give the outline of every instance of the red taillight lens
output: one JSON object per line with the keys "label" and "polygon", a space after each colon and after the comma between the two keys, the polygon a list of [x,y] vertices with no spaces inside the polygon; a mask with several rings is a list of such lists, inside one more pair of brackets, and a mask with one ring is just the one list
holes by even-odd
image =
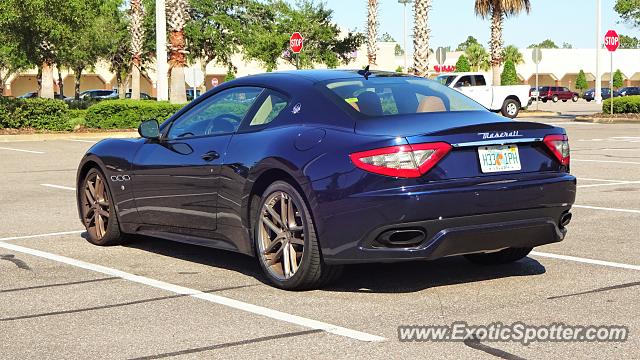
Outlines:
{"label": "red taillight lens", "polygon": [[350,157],[353,163],[358,167],[367,171],[388,176],[408,178],[416,178],[427,173],[434,166],[452,149],[451,145],[441,142],[430,143],[407,145],[388,147],[361,152],[351,154]]}
{"label": "red taillight lens", "polygon": [[567,135],[547,135],[543,140],[545,144],[550,150],[562,165],[570,165],[570,149]]}

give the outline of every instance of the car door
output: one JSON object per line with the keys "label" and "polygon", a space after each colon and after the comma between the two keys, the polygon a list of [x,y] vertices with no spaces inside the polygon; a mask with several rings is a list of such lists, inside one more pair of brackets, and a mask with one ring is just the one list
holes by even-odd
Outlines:
{"label": "car door", "polygon": [[488,109],[492,109],[493,101],[493,96],[492,87],[488,85],[484,76],[485,75],[473,75],[472,78],[472,86],[474,90],[475,94],[475,100]]}
{"label": "car door", "polygon": [[165,130],[160,140],[146,142],[136,154],[134,161],[134,195],[139,215],[145,224],[162,225],[186,229],[215,230],[217,225],[217,208],[219,180],[220,171],[230,139],[239,127],[263,89],[256,87],[234,87],[212,95],[176,119]]}

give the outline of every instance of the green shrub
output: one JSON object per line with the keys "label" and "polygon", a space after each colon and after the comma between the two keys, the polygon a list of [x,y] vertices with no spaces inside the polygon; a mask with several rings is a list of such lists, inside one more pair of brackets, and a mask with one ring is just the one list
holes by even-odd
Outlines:
{"label": "green shrub", "polygon": [[69,111],[68,120],[68,122],[67,120],[69,130],[75,130],[79,128],[87,126],[86,125],[86,120],[87,110],[75,109]]}
{"label": "green shrub", "polygon": [[[640,96],[629,96],[625,97],[618,97],[613,99],[614,113],[640,113]],[[602,109],[603,113],[609,113],[611,109],[611,99],[608,99],[603,102]]]}
{"label": "green shrub", "polygon": [[184,106],[184,104],[180,105],[172,104],[165,102],[126,100],[112,100],[100,102],[92,106],[87,110],[86,117],[86,123],[87,127],[106,129],[124,129],[137,128],[142,121],[151,119],[155,119],[161,122],[165,120]]}
{"label": "green shrub", "polygon": [[71,101],[68,103],[69,109],[75,110],[79,109],[81,110],[85,110],[99,101],[91,99],[87,99],[85,100],[75,100]]}
{"label": "green shrub", "polygon": [[519,78],[518,80],[516,69],[514,63],[510,60],[506,60],[503,71],[501,75],[501,85],[506,86],[512,85],[516,85],[520,83]]}
{"label": "green shrub", "polygon": [[51,130],[53,131],[68,130],[68,120],[69,110],[67,105],[64,101],[51,99],[44,99],[36,98],[34,99],[24,99],[19,102],[10,116],[7,127],[14,128],[33,128],[39,130]]}

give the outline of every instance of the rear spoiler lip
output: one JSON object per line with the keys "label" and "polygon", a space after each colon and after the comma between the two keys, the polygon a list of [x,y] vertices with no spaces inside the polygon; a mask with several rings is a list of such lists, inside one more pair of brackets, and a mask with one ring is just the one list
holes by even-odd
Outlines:
{"label": "rear spoiler lip", "polygon": [[470,142],[466,142],[451,144],[454,148],[471,147],[483,146],[488,145],[502,145],[518,143],[526,143],[539,142],[543,141],[543,138],[525,138],[511,139],[506,138],[502,139],[495,139],[479,141]]}

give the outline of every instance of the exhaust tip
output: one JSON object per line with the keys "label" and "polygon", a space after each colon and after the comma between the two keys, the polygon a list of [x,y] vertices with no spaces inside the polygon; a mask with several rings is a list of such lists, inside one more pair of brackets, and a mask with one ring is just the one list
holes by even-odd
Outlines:
{"label": "exhaust tip", "polygon": [[426,237],[425,231],[418,229],[392,229],[384,232],[377,237],[376,242],[385,247],[414,247],[418,245],[423,242]]}
{"label": "exhaust tip", "polygon": [[569,212],[566,213],[561,216],[561,218],[559,224],[561,227],[565,227],[571,222],[572,218],[572,214]]}

